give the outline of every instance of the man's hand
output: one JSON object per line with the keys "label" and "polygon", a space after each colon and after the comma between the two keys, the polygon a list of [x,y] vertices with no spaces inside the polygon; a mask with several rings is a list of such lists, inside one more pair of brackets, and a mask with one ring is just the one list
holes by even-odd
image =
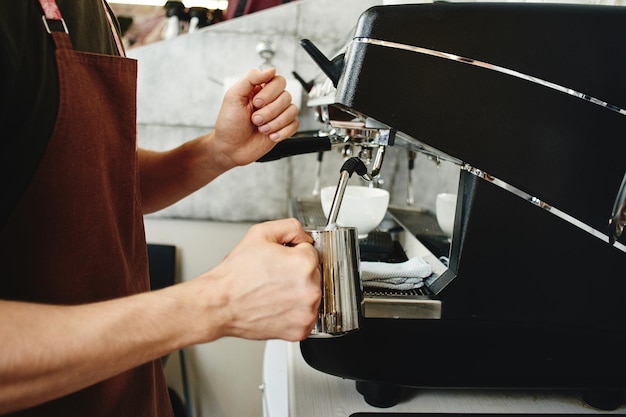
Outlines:
{"label": "man's hand", "polygon": [[291,101],[291,95],[285,90],[286,82],[284,77],[277,75],[274,68],[263,70],[251,70],[228,90],[224,98],[218,117],[213,137],[213,151],[219,152],[233,167],[245,165],[255,161],[272,149],[275,144],[291,136],[297,131],[299,124],[297,119],[298,109]]}
{"label": "man's hand", "polygon": [[[283,339],[293,341],[302,340],[309,335],[317,319],[321,293],[321,273],[319,267],[319,258],[309,235],[305,233],[298,221],[294,219],[287,219],[258,224],[252,227],[240,242],[225,258],[219,265],[199,279],[206,287],[207,292],[213,291],[213,297],[218,290],[224,303],[220,315],[223,320],[220,336],[231,336],[252,339]],[[207,317],[209,321],[214,321],[215,317]]]}

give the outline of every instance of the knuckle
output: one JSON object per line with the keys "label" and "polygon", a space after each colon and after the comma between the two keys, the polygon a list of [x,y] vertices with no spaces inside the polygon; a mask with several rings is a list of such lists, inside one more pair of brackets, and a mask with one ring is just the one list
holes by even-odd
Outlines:
{"label": "knuckle", "polygon": [[297,218],[293,217],[290,217],[284,220],[292,224],[290,226],[296,229],[301,229],[302,227],[302,226],[300,222]]}

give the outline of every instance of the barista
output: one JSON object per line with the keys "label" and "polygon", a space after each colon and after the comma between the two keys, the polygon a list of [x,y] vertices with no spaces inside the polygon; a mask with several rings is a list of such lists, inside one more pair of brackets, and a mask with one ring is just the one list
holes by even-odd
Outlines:
{"label": "barista", "polygon": [[214,131],[164,153],[135,148],[135,104],[136,62],[125,58],[111,12],[103,0],[26,0],[0,2],[0,116],[2,124],[2,176],[7,192],[3,197],[0,236],[0,414],[39,416],[172,416],[172,411],[159,358],[175,350],[227,336],[260,339],[278,338],[295,341],[306,337],[314,325],[320,297],[318,259],[310,239],[296,220],[288,219],[255,225],[218,266],[190,281],[150,293],[142,215],[158,210],[193,192],[231,168],[253,162],[298,129],[297,111],[285,89],[286,81],[271,69],[250,71],[226,93]]}

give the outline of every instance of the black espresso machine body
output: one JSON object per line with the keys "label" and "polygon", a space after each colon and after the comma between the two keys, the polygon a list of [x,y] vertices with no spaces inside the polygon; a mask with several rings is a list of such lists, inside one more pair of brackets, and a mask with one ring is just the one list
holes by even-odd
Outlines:
{"label": "black espresso machine body", "polygon": [[343,69],[337,84],[334,105],[354,115],[375,120],[397,131],[394,145],[440,154],[460,162],[459,194],[448,272],[429,284],[433,297],[441,301],[441,319],[406,319],[364,318],[360,330],[337,338],[304,340],[300,346],[305,361],[318,370],[360,382],[393,386],[467,388],[540,388],[622,393],[626,388],[626,251],[623,235],[613,245],[608,227],[626,170],[626,47],[626,8],[547,4],[439,3],[373,7],[361,16],[343,58]]}

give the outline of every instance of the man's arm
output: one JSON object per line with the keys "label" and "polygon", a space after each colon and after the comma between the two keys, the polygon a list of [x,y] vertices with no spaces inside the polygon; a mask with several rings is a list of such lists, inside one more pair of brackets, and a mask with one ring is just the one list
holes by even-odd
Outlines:
{"label": "man's arm", "polygon": [[186,335],[179,333],[184,330],[167,317],[177,315],[181,323],[190,310],[189,304],[177,310],[178,297],[155,292],[117,300],[79,306],[58,306],[7,301],[0,301],[0,376],[0,414],[30,407],[74,392],[158,357],[175,348],[174,343],[186,344],[193,334],[185,327]]}
{"label": "man's arm", "polygon": [[71,393],[176,350],[193,344],[210,342],[224,336],[258,339],[283,339],[295,341],[307,337],[315,322],[321,294],[317,253],[310,243],[310,238],[294,218],[254,225],[242,240],[219,265],[195,279],[159,290],[104,302],[75,306],[57,306],[8,301],[0,301],[0,414],[31,407]]}
{"label": "man's arm", "polygon": [[285,91],[286,81],[283,77],[275,75],[275,69],[251,70],[245,76],[229,89],[224,98],[214,131],[166,152],[155,152],[139,149],[138,158],[141,176],[141,188],[144,213],[153,212],[168,206],[197,190],[230,169],[252,163],[271,150],[275,144],[295,133],[299,125],[297,120],[298,108],[291,103],[291,95]]}

